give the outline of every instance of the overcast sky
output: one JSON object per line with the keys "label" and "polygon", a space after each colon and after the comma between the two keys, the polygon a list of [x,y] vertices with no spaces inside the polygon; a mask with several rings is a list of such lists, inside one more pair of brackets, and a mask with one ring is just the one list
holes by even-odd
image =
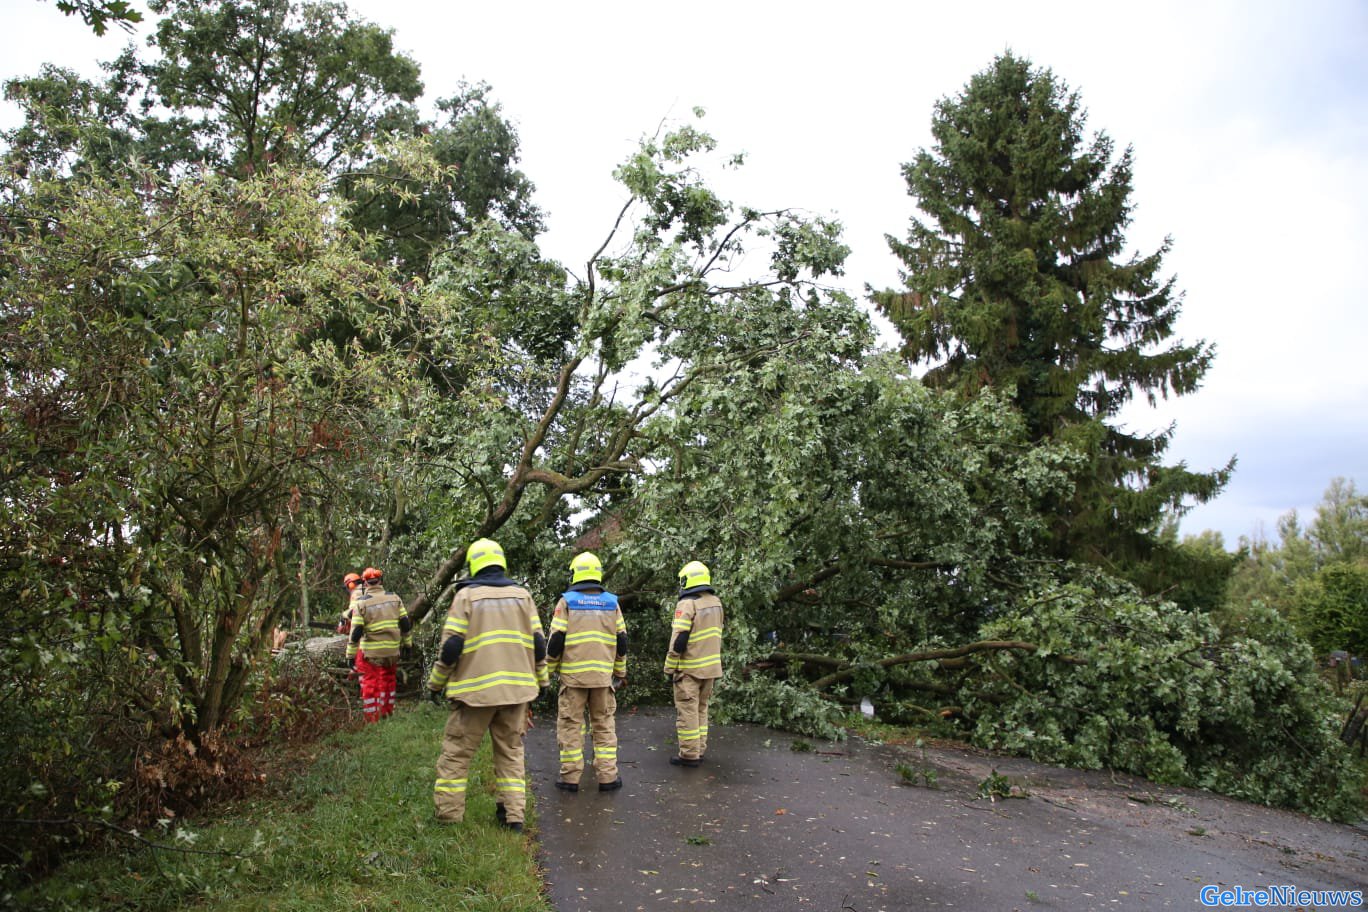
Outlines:
{"label": "overcast sky", "polygon": [[[1167,268],[1186,295],[1178,337],[1215,342],[1217,359],[1198,393],[1124,415],[1132,431],[1178,424],[1170,459],[1205,471],[1238,456],[1236,475],[1218,501],[1191,511],[1183,533],[1219,530],[1229,546],[1261,529],[1274,539],[1276,518],[1295,507],[1309,516],[1332,477],[1345,476],[1368,488],[1368,23],[1368,4],[1360,0],[1273,2],[1022,3],[756,2],[428,2],[421,0],[351,0],[358,15],[394,30],[397,47],[420,63],[429,101],[453,94],[460,80],[487,82],[521,137],[523,166],[549,216],[545,252],[574,268],[598,246],[624,196],[610,180],[612,168],[663,121],[682,121],[696,105],[723,150],[746,152],[747,164],[724,188],[738,203],[802,208],[840,218],[853,253],[846,272],[851,293],[898,284],[897,268],[883,235],[903,236],[914,209],[899,168],[930,141],[931,108],[1007,49],[1051,69],[1082,97],[1092,128],[1135,150],[1133,249],[1147,253],[1171,236]],[[31,74],[45,61],[91,73],[129,39],[120,32],[97,38],[50,2],[0,0],[6,27],[0,41],[0,78]],[[13,108],[2,106],[0,125],[13,124]]]}

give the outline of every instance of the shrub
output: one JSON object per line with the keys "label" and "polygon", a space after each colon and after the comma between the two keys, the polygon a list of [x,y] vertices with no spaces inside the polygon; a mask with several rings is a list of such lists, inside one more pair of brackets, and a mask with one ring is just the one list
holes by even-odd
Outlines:
{"label": "shrub", "polygon": [[1050,588],[1025,602],[1016,613],[983,627],[982,638],[1023,640],[1039,645],[1035,654],[996,653],[985,659],[985,686],[965,700],[966,713],[975,720],[974,740],[983,746],[1020,752],[1036,760],[1087,768],[1115,768],[1167,783],[1199,786],[1247,800],[1299,809],[1335,820],[1354,820],[1362,810],[1353,760],[1338,738],[1327,692],[1316,675],[1310,650],[1276,612],[1254,608],[1240,629],[1221,631],[1207,616],[1183,611],[1166,602],[1147,602],[1123,584],[1097,579]]}
{"label": "shrub", "polygon": [[[252,693],[228,724],[193,741],[180,733],[167,737],[130,716],[123,674],[90,656],[89,665],[49,663],[42,677],[8,685],[16,711],[8,718],[0,745],[0,764],[17,773],[5,778],[0,797],[14,821],[0,836],[5,862],[0,867],[0,890],[7,890],[47,871],[69,850],[109,836],[122,829],[143,829],[156,822],[179,819],[213,801],[242,796],[264,779],[255,757],[264,746],[309,741],[347,725],[352,715],[344,689],[316,662],[301,653],[288,652],[255,670]],[[153,677],[146,676],[144,686],[156,686]]]}

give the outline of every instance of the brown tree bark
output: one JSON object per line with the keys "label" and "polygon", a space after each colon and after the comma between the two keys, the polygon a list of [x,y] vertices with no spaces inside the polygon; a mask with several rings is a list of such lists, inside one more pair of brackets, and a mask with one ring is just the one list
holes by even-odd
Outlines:
{"label": "brown tree bark", "polygon": [[[839,666],[837,670],[812,681],[810,686],[817,691],[822,691],[834,684],[852,678],[864,664],[871,664],[883,669],[916,662],[960,658],[978,653],[997,651],[1016,651],[1034,654],[1039,648],[1036,644],[1020,641],[981,641],[961,646],[923,651],[887,657],[871,663],[853,663],[827,656],[777,652],[772,654],[767,660],[777,662],[798,661],[831,666]],[[1086,660],[1069,656],[1054,656],[1059,660],[1068,664],[1080,665],[1087,664]]]}

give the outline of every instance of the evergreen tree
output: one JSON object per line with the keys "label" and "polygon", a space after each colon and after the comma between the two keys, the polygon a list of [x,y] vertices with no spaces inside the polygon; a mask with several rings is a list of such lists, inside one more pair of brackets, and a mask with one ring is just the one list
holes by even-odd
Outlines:
{"label": "evergreen tree", "polygon": [[1068,442],[1089,457],[1071,499],[1057,505],[1055,549],[1063,555],[1106,561],[1141,559],[1151,551],[1165,517],[1211,498],[1223,487],[1234,464],[1206,474],[1160,464],[1174,428],[1152,435],[1129,434],[1113,420],[1138,393],[1149,400],[1195,391],[1215,355],[1212,345],[1171,340],[1181,301],[1172,279],[1159,275],[1169,242],[1147,255],[1125,254],[1125,231],[1131,220],[1132,150],[1117,155],[1107,134],[1085,135],[1086,115],[1077,96],[1051,73],[1009,53],[972,78],[961,95],[939,101],[932,121],[933,146],[903,166],[905,180],[927,220],[913,219],[907,241],[888,240],[903,265],[904,289],[875,293],[874,302],[901,332],[907,358],[931,365],[923,381],[970,397],[986,386],[1008,392],[1023,414],[1032,440]]}

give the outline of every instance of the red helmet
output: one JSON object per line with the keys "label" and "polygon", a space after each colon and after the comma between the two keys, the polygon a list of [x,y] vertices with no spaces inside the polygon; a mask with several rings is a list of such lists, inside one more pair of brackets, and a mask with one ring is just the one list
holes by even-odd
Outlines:
{"label": "red helmet", "polygon": [[368,567],[361,573],[361,578],[367,583],[382,579],[383,574],[381,570],[374,567]]}
{"label": "red helmet", "polygon": [[362,581],[362,576],[354,572],[348,572],[343,578],[344,586],[349,589],[353,589],[357,583]]}

